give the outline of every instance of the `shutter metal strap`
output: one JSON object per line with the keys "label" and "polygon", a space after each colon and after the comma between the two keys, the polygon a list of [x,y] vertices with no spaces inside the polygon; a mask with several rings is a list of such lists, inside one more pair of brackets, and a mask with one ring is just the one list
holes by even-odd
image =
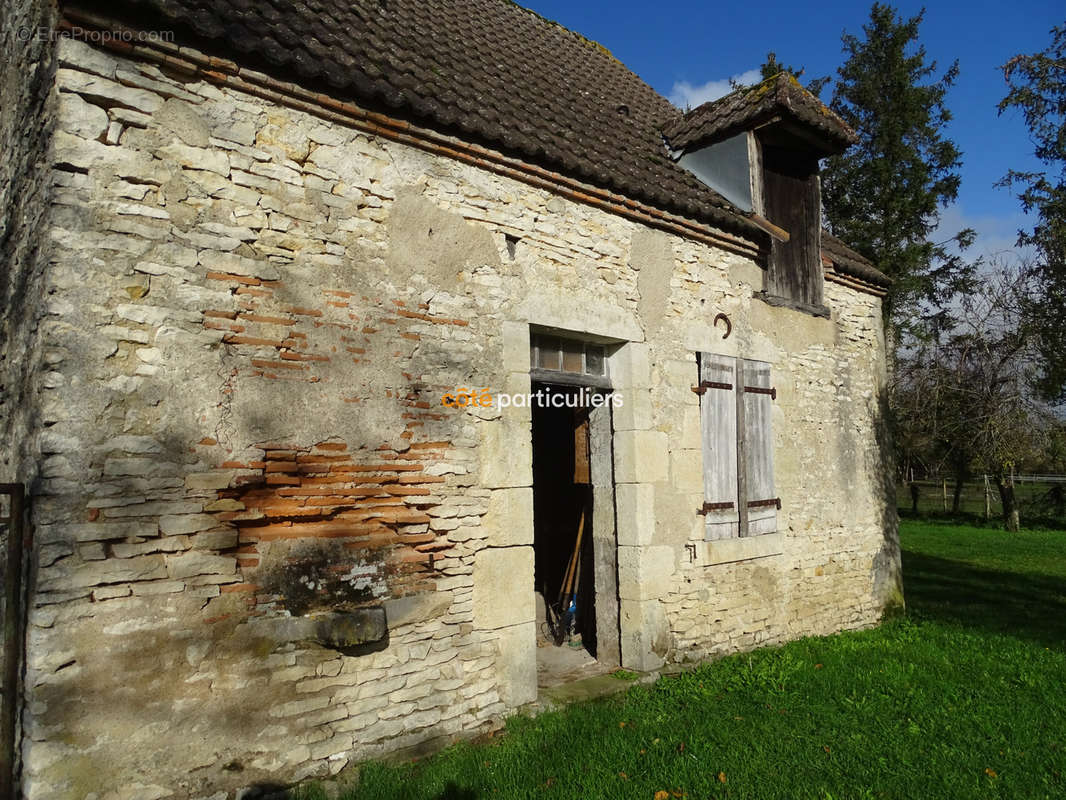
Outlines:
{"label": "shutter metal strap", "polygon": [[735,506],[734,502],[728,502],[711,503],[705,502],[700,509],[697,510],[697,514],[706,515],[708,512],[722,510],[728,510],[734,508]]}
{"label": "shutter metal strap", "polygon": [[777,400],[777,395],[776,388],[768,388],[744,386],[743,389],[745,393],[765,394],[770,395],[773,400]]}
{"label": "shutter metal strap", "polygon": [[709,388],[725,390],[733,390],[733,384],[729,383],[709,381],[701,381],[699,385],[695,387],[691,387],[691,390],[695,393],[702,396],[706,391]]}

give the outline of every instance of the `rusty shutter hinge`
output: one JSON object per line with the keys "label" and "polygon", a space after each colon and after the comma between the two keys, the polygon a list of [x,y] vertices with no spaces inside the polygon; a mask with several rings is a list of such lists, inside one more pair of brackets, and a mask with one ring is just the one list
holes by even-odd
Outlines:
{"label": "rusty shutter hinge", "polygon": [[701,381],[699,385],[695,387],[691,387],[691,390],[695,393],[702,396],[706,391],[709,388],[725,390],[732,390],[734,385],[730,383],[707,381]]}
{"label": "rusty shutter hinge", "polygon": [[772,499],[752,501],[747,502],[748,508],[768,507],[773,506],[780,510],[782,506],[780,498],[772,498]]}
{"label": "rusty shutter hinge", "polygon": [[777,395],[776,388],[772,388],[754,387],[744,386],[744,392],[746,393],[765,394],[770,395],[773,400],[777,400]]}
{"label": "rusty shutter hinge", "polygon": [[705,502],[700,509],[697,510],[697,514],[704,515],[711,511],[728,510],[734,508],[735,504],[731,502],[709,503]]}

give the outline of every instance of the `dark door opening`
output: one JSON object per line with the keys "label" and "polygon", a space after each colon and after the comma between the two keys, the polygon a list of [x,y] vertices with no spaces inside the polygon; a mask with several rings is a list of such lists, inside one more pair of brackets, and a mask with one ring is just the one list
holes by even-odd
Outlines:
{"label": "dark door opening", "polygon": [[[572,623],[561,646],[585,651],[594,658],[598,656],[596,561],[596,511],[594,499],[592,414],[604,407],[592,405],[592,397],[603,393],[563,385],[534,383],[534,394],[539,390],[552,402],[533,405],[532,415],[535,587],[538,594],[538,606],[542,611],[540,645],[548,648],[560,641],[555,635],[560,624],[570,621],[564,614],[573,606]],[[566,590],[569,572],[573,575]]]}

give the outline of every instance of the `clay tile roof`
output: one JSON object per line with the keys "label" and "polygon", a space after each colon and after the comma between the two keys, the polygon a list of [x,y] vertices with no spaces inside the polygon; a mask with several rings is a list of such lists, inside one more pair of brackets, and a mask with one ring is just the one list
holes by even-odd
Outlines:
{"label": "clay tile roof", "polygon": [[673,150],[687,150],[724,139],[776,117],[784,117],[812,128],[826,141],[826,149],[840,151],[856,141],[856,135],[843,120],[798,83],[792,75],[782,72],[751,87],[741,88],[722,98],[703,104],[666,124],[663,133]]}
{"label": "clay tile roof", "polygon": [[110,0],[62,0],[64,5],[110,15],[134,27],[175,29],[178,44],[188,44],[291,81],[354,99],[362,105],[492,147],[618,194],[762,242],[766,235],[743,214],[668,156],[662,131],[691,132],[689,140],[715,127],[709,107],[739,107],[729,120],[754,119],[758,109],[787,106],[839,136],[851,135],[844,124],[798,86],[778,86],[770,93],[740,92],[685,115],[611,55],[606,48],[507,0]]}
{"label": "clay tile roof", "polygon": [[842,273],[881,287],[887,287],[892,284],[892,280],[878,269],[867,259],[850,248],[841,241],[827,232],[823,231],[821,237],[821,248],[823,255],[831,261],[835,270]]}
{"label": "clay tile roof", "polygon": [[[508,153],[656,207],[761,240],[763,234],[723,198],[668,158],[660,132],[665,123],[681,118],[681,112],[617,60],[604,47],[507,0],[124,0],[118,5],[145,27],[152,18],[196,35],[200,44],[291,81],[323,84],[368,106],[494,146]],[[80,0],[82,6],[95,6],[94,0]]]}

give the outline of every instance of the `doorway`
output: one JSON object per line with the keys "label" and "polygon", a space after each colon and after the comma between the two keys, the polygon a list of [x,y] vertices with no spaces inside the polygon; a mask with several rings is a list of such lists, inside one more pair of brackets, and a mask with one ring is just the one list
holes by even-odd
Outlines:
{"label": "doorway", "polygon": [[549,381],[533,381],[532,432],[535,583],[538,618],[538,682],[544,687],[606,672],[619,664],[617,573],[609,389]]}

